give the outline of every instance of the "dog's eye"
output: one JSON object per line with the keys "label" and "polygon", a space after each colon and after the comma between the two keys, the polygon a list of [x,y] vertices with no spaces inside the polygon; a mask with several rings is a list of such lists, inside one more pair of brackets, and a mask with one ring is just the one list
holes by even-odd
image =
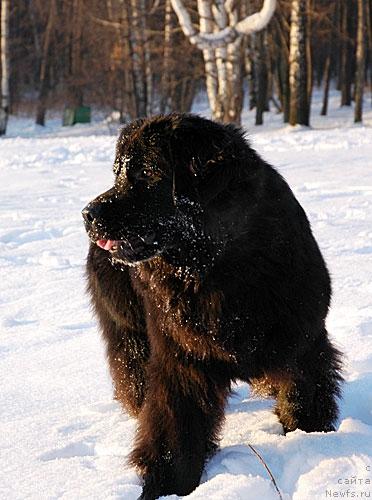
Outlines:
{"label": "dog's eye", "polygon": [[146,180],[150,182],[150,183],[154,183],[160,180],[161,180],[161,176],[160,172],[150,169],[142,169],[141,172],[141,178]]}

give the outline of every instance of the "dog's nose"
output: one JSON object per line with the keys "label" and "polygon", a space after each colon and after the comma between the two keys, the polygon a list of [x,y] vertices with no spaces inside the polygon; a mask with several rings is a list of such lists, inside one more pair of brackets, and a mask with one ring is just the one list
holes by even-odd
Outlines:
{"label": "dog's nose", "polygon": [[82,215],[84,219],[88,224],[92,224],[97,218],[99,218],[101,212],[101,208],[100,205],[94,204],[88,204],[82,211]]}

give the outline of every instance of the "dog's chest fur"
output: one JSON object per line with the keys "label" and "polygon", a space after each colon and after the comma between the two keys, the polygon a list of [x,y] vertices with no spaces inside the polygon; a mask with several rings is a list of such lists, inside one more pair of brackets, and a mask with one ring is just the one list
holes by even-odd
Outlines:
{"label": "dog's chest fur", "polygon": [[131,269],[131,277],[134,288],[143,300],[150,343],[154,347],[160,343],[166,343],[169,348],[198,359],[212,358],[232,362],[234,357],[231,352],[227,352],[224,334],[221,327],[222,323],[222,309],[223,293],[210,290],[207,283],[201,281],[197,273],[193,273],[191,269],[186,267],[177,267],[167,263],[162,258],[158,257],[147,263],[142,264]]}

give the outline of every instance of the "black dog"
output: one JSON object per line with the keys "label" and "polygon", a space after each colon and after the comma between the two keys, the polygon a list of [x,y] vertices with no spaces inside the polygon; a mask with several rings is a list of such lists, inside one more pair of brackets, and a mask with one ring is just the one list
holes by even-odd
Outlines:
{"label": "black dog", "polygon": [[123,130],[117,144],[114,187],[91,202],[82,212],[91,241],[87,264],[88,287],[107,346],[108,358],[117,398],[128,412],[138,417],[139,426],[131,461],[145,478],[142,499],[153,499],[166,494],[187,495],[198,485],[205,462],[216,447],[232,382],[238,378],[277,398],[275,411],[286,432],[299,428],[308,431],[331,431],[337,415],[337,400],[340,390],[340,354],[330,343],[325,326],[331,292],[329,275],[305,214],[284,179],[249,146],[241,130],[231,125],[221,125],[193,115],[172,114],[134,122]]}

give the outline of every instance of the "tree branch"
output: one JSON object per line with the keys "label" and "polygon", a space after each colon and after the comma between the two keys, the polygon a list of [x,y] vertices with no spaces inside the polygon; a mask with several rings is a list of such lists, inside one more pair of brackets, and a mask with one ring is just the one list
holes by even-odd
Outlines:
{"label": "tree branch", "polygon": [[[242,35],[247,35],[262,30],[269,22],[275,10],[276,4],[276,0],[265,0],[260,11],[247,17],[233,26],[229,25],[224,29],[214,33],[208,33],[202,34],[195,29],[193,25],[189,14],[183,4],[182,0],[171,0],[172,6],[177,15],[180,24],[184,33],[189,39],[191,43],[195,45],[200,49],[214,49],[222,47],[233,42]],[[231,3],[227,2],[229,8]]]}

